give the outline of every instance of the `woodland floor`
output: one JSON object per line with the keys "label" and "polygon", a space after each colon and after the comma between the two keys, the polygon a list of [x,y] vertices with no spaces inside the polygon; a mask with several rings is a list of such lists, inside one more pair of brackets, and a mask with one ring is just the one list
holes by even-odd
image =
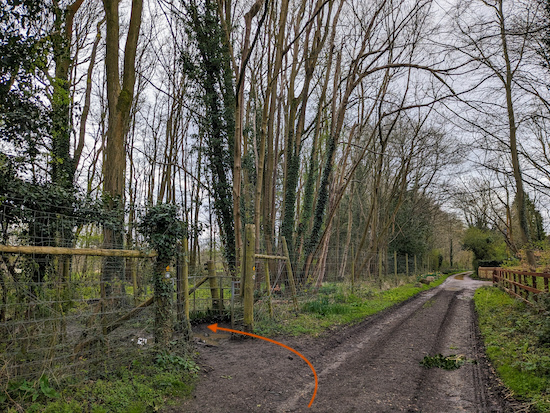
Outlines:
{"label": "woodland floor", "polygon": [[[315,367],[319,380],[318,392],[312,406],[307,408],[314,391],[314,377],[310,368],[300,357],[277,345],[259,339],[229,340],[227,335],[211,335],[211,344],[199,347],[200,378],[192,398],[179,406],[165,409],[165,413],[180,412],[230,413],[247,412],[506,412],[517,410],[502,397],[502,391],[484,355],[476,322],[472,297],[476,288],[489,283],[455,276],[448,279],[439,287],[426,291],[403,303],[354,325],[335,329],[318,338],[279,337],[275,339],[301,352]],[[468,361],[462,367],[451,371],[436,368],[426,369],[419,364],[426,355],[463,355]],[[209,333],[206,324],[195,328],[199,334]]]}

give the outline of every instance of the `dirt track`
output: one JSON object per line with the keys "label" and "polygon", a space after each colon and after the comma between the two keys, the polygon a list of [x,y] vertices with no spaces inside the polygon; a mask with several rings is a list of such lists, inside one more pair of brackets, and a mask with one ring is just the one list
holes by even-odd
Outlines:
{"label": "dirt track", "polygon": [[[484,357],[477,332],[472,298],[474,290],[485,283],[466,278],[462,280],[452,277],[438,287],[420,294],[413,299],[353,326],[339,329],[321,338],[277,338],[305,355],[316,369],[319,379],[318,393],[311,408],[307,407],[313,393],[314,379],[311,370],[303,360],[282,347],[260,340],[220,340],[218,346],[204,346],[200,348],[201,378],[192,399],[166,412],[370,412],[497,412],[510,411],[499,398],[497,386]],[[462,355],[472,360],[453,372],[436,368],[426,369],[419,365],[424,356],[438,353]]]}

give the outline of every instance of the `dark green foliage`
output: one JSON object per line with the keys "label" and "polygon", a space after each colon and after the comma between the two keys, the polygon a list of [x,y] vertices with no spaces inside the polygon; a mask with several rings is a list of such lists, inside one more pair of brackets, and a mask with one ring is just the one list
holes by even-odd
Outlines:
{"label": "dark green foliage", "polygon": [[427,368],[435,368],[433,367],[441,368],[445,370],[454,370],[460,368],[465,362],[464,356],[458,356],[454,355],[444,356],[442,354],[438,354],[434,356],[425,356],[423,360],[419,363],[424,367]]}
{"label": "dark green foliage", "polygon": [[433,201],[411,190],[405,194],[403,202],[396,215],[394,227],[395,231],[389,246],[389,253],[396,251],[398,255],[410,254],[408,256],[421,255],[429,251],[433,229],[432,220],[432,210],[434,205]]}
{"label": "dark green foliage", "polygon": [[316,299],[305,303],[302,307],[303,311],[317,314],[323,316],[331,314],[346,314],[351,312],[350,306],[342,303],[337,302],[333,302],[328,296],[322,295]]}
{"label": "dark green foliage", "polygon": [[480,229],[476,227],[471,227],[466,230],[462,243],[464,249],[472,251],[474,255],[473,265],[476,271],[479,266],[479,260],[502,260],[506,257],[504,241],[500,235],[488,229]]}
{"label": "dark green foliage", "polygon": [[525,199],[526,207],[526,217],[528,221],[529,233],[529,240],[534,242],[546,240],[546,235],[543,226],[543,220],[542,216],[540,212],[535,206],[534,202],[526,195]]}
{"label": "dark green foliage", "polygon": [[163,262],[168,262],[177,254],[177,243],[185,234],[185,227],[179,216],[178,208],[173,204],[159,204],[148,208],[147,212],[141,219],[137,226],[138,231],[144,235],[145,239],[150,245],[158,253],[157,260]]}
{"label": "dark green foliage", "polygon": [[[72,246],[75,227],[64,219],[51,217],[45,218],[40,214],[33,218],[28,215],[39,212],[50,214],[73,215],[77,202],[73,184],[74,168],[70,154],[70,108],[69,83],[66,79],[50,78],[48,73],[51,57],[57,58],[59,54],[68,55],[69,44],[59,44],[55,40],[66,37],[60,32],[64,15],[57,5],[39,0],[0,0],[0,138],[7,151],[0,161],[0,197],[11,205],[21,221],[28,224],[27,235],[32,243],[36,239],[44,246]],[[47,153],[49,157],[47,166],[39,155]],[[17,221],[14,217],[3,217],[2,222]],[[47,169],[49,174],[40,174],[41,169]],[[46,104],[45,96],[50,99],[50,106]],[[23,211],[23,206],[34,211]],[[56,73],[59,65],[56,59]]]}
{"label": "dark green foliage", "polygon": [[285,200],[283,218],[281,226],[281,235],[284,236],[287,242],[291,262],[294,268],[296,262],[294,241],[295,221],[297,187],[299,179],[300,153],[299,147],[297,147],[294,138],[294,133],[291,129],[288,136],[286,148],[287,168],[285,194]]}
{"label": "dark green foliage", "polygon": [[313,253],[319,243],[321,235],[322,226],[324,222],[326,206],[327,206],[329,198],[329,182],[331,174],[333,168],[334,156],[336,148],[336,136],[330,136],[327,142],[326,162],[324,167],[315,209],[313,224],[309,238],[305,248],[306,256]]}
{"label": "dark green foliage", "polygon": [[146,240],[157,253],[154,275],[155,317],[155,342],[162,346],[166,346],[172,334],[172,308],[171,304],[173,293],[173,288],[169,274],[165,277],[167,267],[177,253],[178,242],[186,233],[183,223],[179,218],[178,208],[172,204],[160,204],[150,207],[145,215],[141,219],[137,226],[138,231],[143,234]]}
{"label": "dark green foliage", "polygon": [[155,360],[157,365],[164,370],[173,371],[183,371],[191,373],[192,375],[196,375],[200,369],[198,365],[194,361],[188,357],[183,357],[176,354],[171,353],[164,351],[156,354]]}
{"label": "dark green foliage", "polygon": [[212,182],[212,195],[214,199],[214,210],[219,219],[222,239],[225,245],[225,256],[231,268],[235,267],[235,244],[233,215],[232,176],[235,121],[234,116],[235,98],[229,52],[218,16],[217,3],[211,0],[198,4],[193,1],[185,2],[187,17],[185,21],[186,31],[195,48],[196,54],[192,55],[188,51],[181,55],[181,68],[197,86],[195,98],[201,109],[197,112],[204,114],[199,118],[200,132],[205,136],[205,145],[201,148],[206,154]]}
{"label": "dark green foliage", "polygon": [[305,234],[309,229],[310,220],[313,212],[314,187],[317,176],[318,163],[316,157],[316,149],[314,145],[311,150],[306,181],[304,191],[302,214],[300,223],[298,228],[297,235],[298,240],[301,240]]}
{"label": "dark green foliage", "polygon": [[537,302],[537,307],[539,311],[540,317],[540,322],[536,329],[536,333],[539,345],[545,347],[550,347],[550,294],[546,293],[547,294],[539,294]]}
{"label": "dark green foliage", "polygon": [[[96,200],[82,197],[72,189],[46,182],[32,182],[19,178],[16,171],[16,160],[0,153],[0,205],[4,206],[3,213],[0,217],[4,240],[9,234],[9,224],[22,224],[23,232],[19,235],[31,242],[40,237],[44,240],[52,238],[56,234],[72,234],[76,226],[93,222],[112,228],[120,227],[120,215],[123,211],[111,211],[104,207],[109,202],[108,198]],[[72,238],[60,240],[60,246],[70,246]],[[54,220],[46,219],[49,213],[51,218],[57,214],[64,217],[60,220]],[[38,213],[44,213],[42,219]]]}
{"label": "dark green foliage", "polygon": [[48,34],[44,20],[49,11],[49,6],[41,0],[0,0],[0,136],[3,141],[12,144],[11,149],[12,153],[17,156],[15,166],[19,169],[27,169],[37,156],[40,148],[43,144],[43,139],[48,136],[50,127],[49,110],[39,96],[44,92],[36,80],[37,72],[45,69],[49,50],[47,39]]}
{"label": "dark green foliage", "polygon": [[59,393],[54,388],[50,386],[48,377],[46,375],[42,375],[36,382],[29,382],[26,380],[17,380],[9,382],[6,389],[3,393],[0,393],[0,408],[8,405],[8,400],[18,400],[21,402],[34,402],[42,400],[53,399],[59,398]]}

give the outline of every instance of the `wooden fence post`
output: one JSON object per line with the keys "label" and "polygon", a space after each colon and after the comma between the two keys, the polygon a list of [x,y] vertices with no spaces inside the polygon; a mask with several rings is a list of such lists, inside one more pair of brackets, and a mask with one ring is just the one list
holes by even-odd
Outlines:
{"label": "wooden fence post", "polygon": [[415,253],[414,259],[415,275],[419,274],[418,273],[417,266],[417,256]]}
{"label": "wooden fence post", "polygon": [[398,269],[397,260],[397,253],[398,252],[394,251],[394,270],[395,278],[397,278]]}
{"label": "wooden fence post", "polygon": [[406,253],[406,275],[408,278],[409,274],[409,260],[408,253]]}
{"label": "wooden fence post", "polygon": [[137,271],[137,264],[136,259],[128,259],[129,262],[131,267],[130,268],[132,279],[134,301],[134,303],[137,307],[138,304],[138,292]]}
{"label": "wooden fence post", "polygon": [[253,331],[253,325],[254,315],[253,311],[254,299],[254,286],[255,245],[255,224],[247,224],[245,227],[245,239],[243,255],[245,256],[242,265],[243,273],[242,277],[243,293],[244,319],[244,330],[249,332]]}
{"label": "wooden fence post", "polygon": [[264,261],[265,271],[265,275],[267,291],[268,305],[269,313],[271,318],[275,317],[274,316],[272,303],[271,290],[270,276],[269,269],[269,262],[266,258]]}
{"label": "wooden fence post", "polygon": [[381,282],[382,278],[382,255],[381,251],[379,251],[378,256],[378,274],[379,282]]}
{"label": "wooden fence post", "polygon": [[209,281],[210,288],[212,300],[212,311],[222,308],[220,306],[220,296],[217,279],[216,274],[214,261],[208,261],[207,266]]}
{"label": "wooden fence post", "polygon": [[286,257],[286,267],[290,285],[291,289],[292,297],[295,311],[298,312],[297,292],[296,291],[295,281],[293,275],[291,263],[287,244],[286,240],[284,236],[281,237],[282,240],[283,252]]}
{"label": "wooden fence post", "polygon": [[185,339],[191,340],[192,335],[192,331],[189,314],[189,285],[188,278],[189,272],[188,241],[185,236],[180,247],[180,254],[178,254],[177,275],[177,311],[178,321],[183,331]]}
{"label": "wooden fence post", "polygon": [[355,260],[354,249],[352,245],[351,250],[351,258],[352,256],[351,265],[351,290],[352,294],[354,293],[355,283]]}

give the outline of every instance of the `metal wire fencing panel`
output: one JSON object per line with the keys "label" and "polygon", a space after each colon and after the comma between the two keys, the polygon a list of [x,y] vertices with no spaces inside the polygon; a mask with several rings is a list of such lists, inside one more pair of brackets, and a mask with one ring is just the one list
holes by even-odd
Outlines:
{"label": "metal wire fencing panel", "polygon": [[[93,223],[89,216],[71,215],[34,210],[5,202],[0,208],[0,315],[0,385],[4,386],[13,379],[37,379],[44,374],[59,379],[75,376],[100,377],[132,360],[144,347],[153,344],[152,325],[152,260],[148,258],[97,256],[106,247],[103,235],[108,223]],[[83,248],[92,250],[91,255],[72,255],[72,251],[82,254]],[[125,228],[111,226],[119,232]],[[109,280],[104,277],[105,273],[111,273]]]}
{"label": "metal wire fencing panel", "polygon": [[227,275],[222,271],[216,271],[214,277],[210,277],[206,272],[201,274],[189,276],[190,293],[189,300],[190,320],[196,321],[217,316],[220,318],[226,318],[230,317],[233,305],[239,310],[239,306],[242,307],[239,291],[239,285],[237,282],[236,291],[233,285],[233,278]]}
{"label": "metal wire fencing panel", "polygon": [[68,277],[59,277],[59,260],[67,261],[67,256],[52,257],[41,280],[32,280],[33,268],[36,264],[34,255],[3,254],[0,266],[0,278],[2,282],[2,311],[0,335],[0,383],[16,378],[37,379],[44,373],[51,377],[61,378],[72,376],[98,377],[121,365],[131,362],[137,351],[148,343],[153,344],[152,327],[152,307],[145,306],[125,323],[125,317],[136,309],[136,304],[145,303],[152,290],[148,279],[153,269],[149,259],[134,259],[132,265],[140,276],[138,285],[141,291],[134,291],[134,284],[124,273],[111,284],[113,293],[106,298],[100,275],[105,267],[102,257],[81,256],[68,258],[71,268]]}
{"label": "metal wire fencing panel", "polygon": [[[281,321],[297,313],[302,312],[306,303],[321,295],[348,294],[363,294],[367,296],[406,284],[421,282],[423,274],[451,270],[449,266],[442,265],[441,257],[428,254],[412,254],[383,251],[376,253],[363,251],[358,254],[352,248],[333,247],[318,251],[309,261],[296,252],[290,269],[287,263],[287,258],[281,249],[271,255],[272,259],[267,259],[268,254],[262,253],[256,255],[255,275],[255,297],[254,312],[255,322],[268,319]],[[273,259],[276,255],[280,259]]]}

